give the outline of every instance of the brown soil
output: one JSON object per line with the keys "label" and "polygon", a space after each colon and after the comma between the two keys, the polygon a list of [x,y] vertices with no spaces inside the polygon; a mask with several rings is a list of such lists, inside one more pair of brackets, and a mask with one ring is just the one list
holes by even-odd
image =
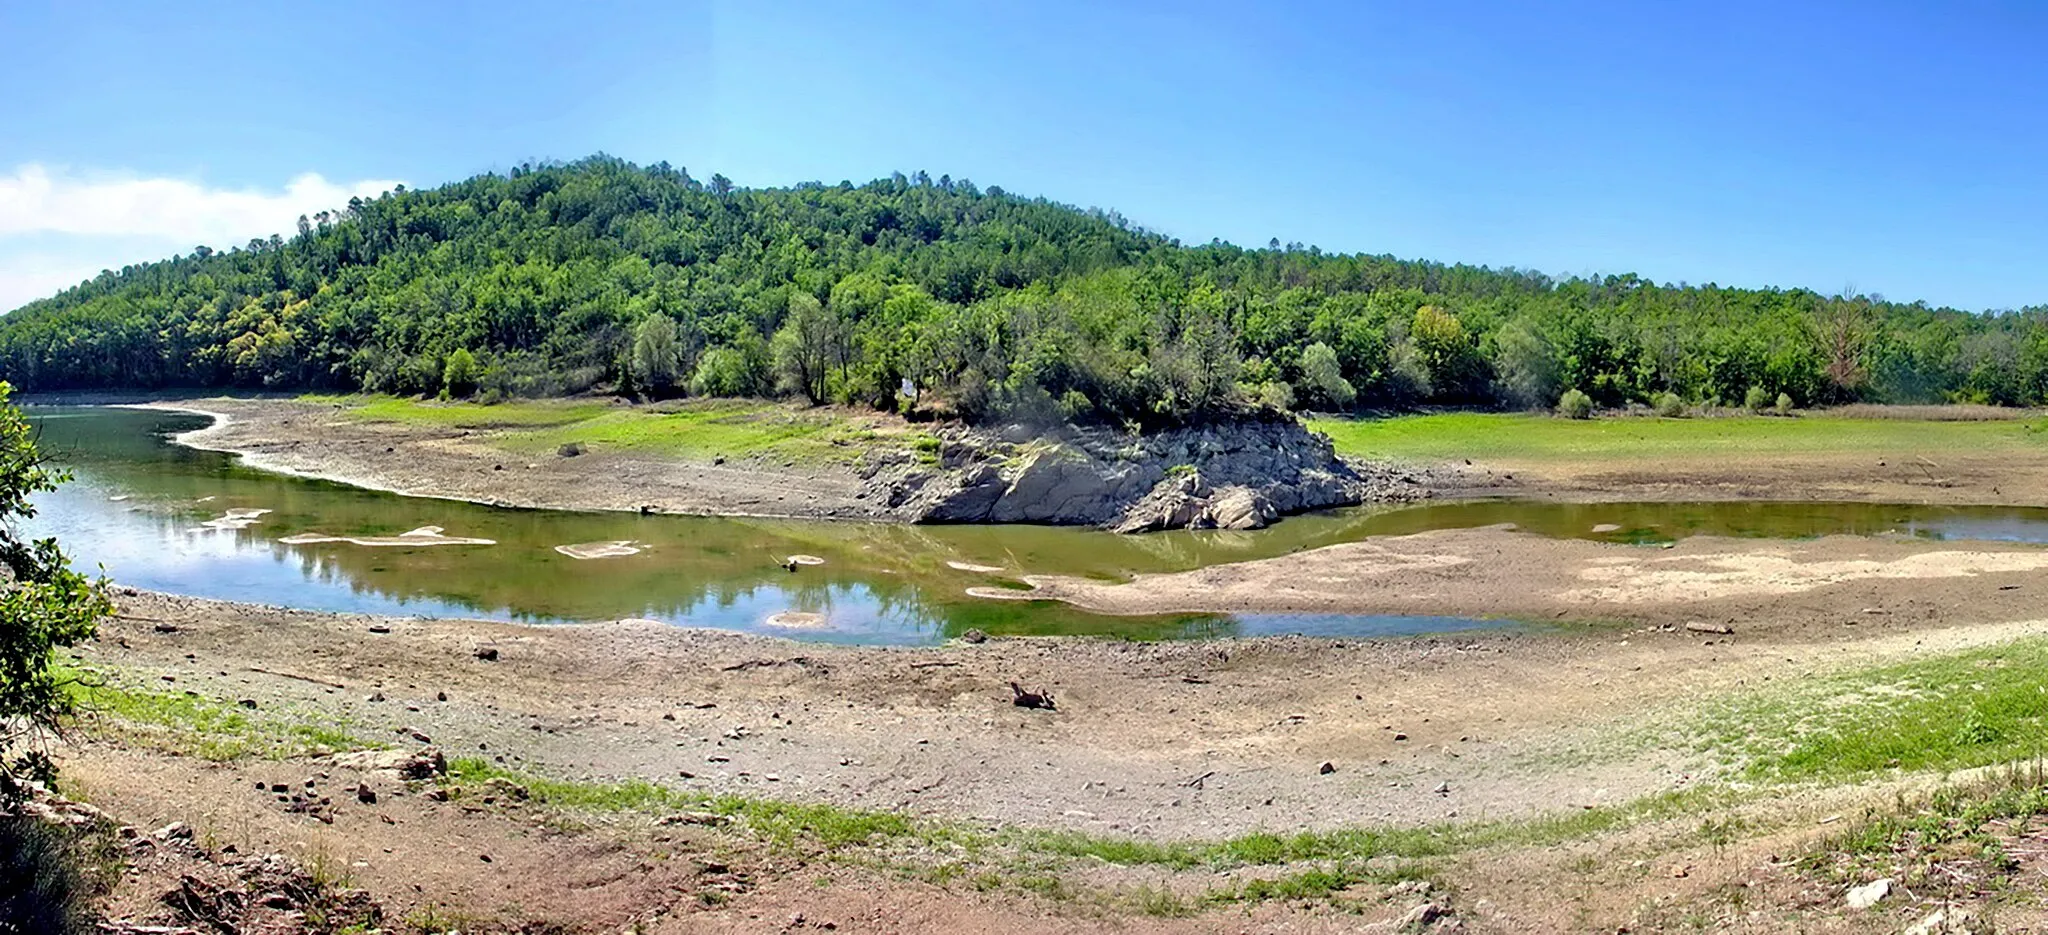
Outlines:
{"label": "brown soil", "polygon": [[1439,496],[1505,496],[1573,502],[1784,501],[1903,503],[1942,505],[2037,505],[2048,503],[2048,450],[1981,452],[1954,450],[1937,453],[1939,464],[1931,467],[1912,457],[1883,457],[1864,452],[1846,452],[1696,457],[1629,457],[1624,463],[1606,459],[1581,461],[1494,459],[1456,467],[1457,479],[1440,487]]}
{"label": "brown soil", "polygon": [[216,424],[181,436],[178,441],[196,448],[239,454],[252,467],[411,495],[531,508],[886,520],[886,511],[858,497],[862,479],[850,466],[830,463],[783,465],[753,460],[714,464],[595,451],[576,456],[512,454],[488,444],[480,434],[466,429],[344,419],[337,404],[280,399],[224,398],[150,402],[148,406],[215,416]]}
{"label": "brown soil", "polygon": [[1744,634],[1796,626],[1795,620],[1847,625],[1893,616],[1948,616],[1961,606],[2015,616],[2037,606],[2039,572],[2048,568],[2048,549],[2029,544],[1934,544],[1916,540],[1837,536],[1799,543],[1696,537],[1662,548],[1546,538],[1495,527],[1368,539],[1264,560],[1210,566],[1186,572],[1142,575],[1127,584],[1063,576],[1024,576],[1034,590],[975,589],[973,593],[991,599],[1057,599],[1103,613],[1240,612],[1439,614],[1523,619],[1586,618],[1672,623],[1707,621],[1742,624]]}
{"label": "brown soil", "polygon": [[[130,591],[85,658],[129,678],[410,744],[421,735],[455,756],[490,756],[515,769],[564,778],[644,778],[685,789],[824,802],[987,823],[1167,840],[1292,830],[1484,820],[1619,803],[1698,782],[1710,765],[1681,749],[1629,737],[1682,723],[1700,698],[1765,682],[2048,631],[2029,595],[2040,575],[2001,564],[2047,555],[2042,550],[1837,539],[1791,546],[1696,541],[1668,551],[1537,539],[1496,529],[1368,543],[1395,560],[1314,552],[1291,560],[1318,573],[1375,568],[1372,588],[1456,611],[1628,621],[1393,641],[1276,639],[1157,644],[1011,638],[925,649],[843,648],[631,622],[554,627],[308,613]],[[90,799],[135,825],[187,820],[213,841],[346,863],[396,918],[429,907],[507,923],[545,919],[581,931],[617,931],[636,919],[659,931],[790,931],[831,922],[837,931],[1348,931],[1413,910],[1419,894],[1373,890],[1336,904],[1274,902],[1168,919],[963,884],[922,883],[851,861],[808,859],[735,842],[714,829],[621,822],[568,827],[509,806],[437,801],[391,786],[374,807],[338,797],[332,824],[282,808],[257,781],[352,790],[359,773],[322,761],[206,763],[108,740],[71,750],[66,773]],[[1870,789],[1781,796],[1763,805],[1781,831],[1710,849],[1693,828],[1644,829],[1558,848],[1511,849],[1459,857],[1439,873],[1464,931],[1645,931],[1719,913],[1760,930],[1854,931],[1831,891],[1804,905],[1792,894],[1820,886],[1772,861]],[[1589,570],[1723,567],[1747,554],[1715,595],[1630,594],[1625,604],[1569,596]],[[1761,922],[1728,908],[1729,887],[1774,886],[1786,902]],[[1056,697],[1052,712],[1011,704],[1011,680]],[[1684,622],[1733,618],[1735,634],[1688,632]],[[1944,572],[1933,577],[1842,574],[1844,567]],[[1145,872],[1103,868],[1111,883],[1150,882]]]}

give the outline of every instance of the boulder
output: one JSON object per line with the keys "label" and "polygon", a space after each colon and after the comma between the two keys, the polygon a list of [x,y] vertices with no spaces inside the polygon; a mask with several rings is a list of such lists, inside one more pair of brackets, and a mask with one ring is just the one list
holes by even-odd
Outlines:
{"label": "boulder", "polygon": [[1279,514],[1271,502],[1261,493],[1244,486],[1233,486],[1219,491],[1212,497],[1203,513],[1194,522],[1214,528],[1240,530],[1259,529],[1269,524]]}
{"label": "boulder", "polygon": [[1335,456],[1333,443],[1292,419],[1185,428],[1141,435],[1104,428],[1028,432],[1019,424],[995,431],[961,428],[940,429],[944,455],[939,463],[906,463],[876,470],[863,487],[863,497],[911,521],[948,523],[1009,522],[1100,526],[1123,532],[1186,528],[1257,529],[1287,514],[1378,500],[1408,500],[1429,495],[1408,473],[1366,466],[1367,473]]}

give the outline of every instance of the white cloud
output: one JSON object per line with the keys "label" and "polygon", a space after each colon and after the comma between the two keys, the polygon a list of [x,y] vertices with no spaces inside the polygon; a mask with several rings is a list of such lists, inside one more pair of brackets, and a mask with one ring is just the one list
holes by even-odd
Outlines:
{"label": "white cloud", "polygon": [[210,188],[191,180],[110,174],[84,176],[29,163],[17,168],[11,176],[0,176],[0,236],[45,232],[79,235],[148,236],[195,244],[230,245],[250,238],[291,231],[298,216],[341,207],[353,196],[374,197],[399,183],[380,179],[337,185],[314,173],[299,175],[278,192]]}
{"label": "white cloud", "polygon": [[101,270],[164,258],[202,244],[224,249],[274,234],[292,234],[298,217],[345,207],[351,197],[372,198],[400,184],[386,179],[336,184],[315,173],[300,174],[278,190],[213,188],[194,180],[113,172],[77,172],[30,163],[0,176],[0,313],[96,276]]}
{"label": "white cloud", "polygon": [[104,264],[82,264],[69,257],[55,257],[38,253],[15,255],[0,253],[0,312],[11,310],[34,300],[46,297],[90,279],[106,268],[117,268],[124,263]]}

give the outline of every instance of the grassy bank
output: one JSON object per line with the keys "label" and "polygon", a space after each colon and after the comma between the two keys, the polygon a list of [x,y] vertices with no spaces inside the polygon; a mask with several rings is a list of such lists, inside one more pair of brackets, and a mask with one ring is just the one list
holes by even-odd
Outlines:
{"label": "grassy bank", "polygon": [[807,409],[775,402],[744,400],[696,400],[639,406],[584,400],[515,400],[490,405],[372,396],[368,397],[302,397],[343,406],[342,416],[357,421],[473,431],[505,450],[527,454],[547,454],[572,443],[596,452],[619,452],[691,460],[762,458],[771,460],[808,462],[848,460],[873,445],[894,443],[884,418],[825,409]]}
{"label": "grassy bank", "polygon": [[1902,458],[1921,456],[1937,461],[1953,451],[2041,450],[2048,445],[2048,432],[2040,419],[2006,419],[1977,421],[1895,418],[1878,415],[1740,416],[1678,419],[1634,416],[1573,420],[1537,413],[1448,413],[1376,419],[1314,419],[1309,424],[1330,437],[1345,456],[1424,461],[1445,461],[1469,458],[1508,462],[1554,462],[1630,458],[1744,456],[1790,457],[1805,454],[1869,453]]}

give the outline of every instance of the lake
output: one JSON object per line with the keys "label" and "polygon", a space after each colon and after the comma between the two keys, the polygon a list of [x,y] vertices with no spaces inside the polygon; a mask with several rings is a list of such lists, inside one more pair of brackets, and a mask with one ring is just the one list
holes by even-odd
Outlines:
{"label": "lake", "polygon": [[[1298,633],[1329,636],[1396,636],[1512,624],[1463,618],[1292,614],[1102,616],[1051,602],[1001,602],[969,597],[969,587],[1021,587],[1021,573],[1079,575],[1111,580],[1278,555],[1373,536],[1506,523],[1544,534],[1651,544],[1699,534],[1800,538],[1836,533],[2048,542],[2048,510],[1825,503],[1566,504],[1522,501],[1468,501],[1346,510],[1289,519],[1268,530],[1159,533],[1132,537],[1079,529],[1020,526],[934,526],[522,510],[403,496],[249,469],[232,456],[175,446],[169,436],[206,425],[206,417],[150,410],[86,407],[30,408],[47,456],[74,474],[74,481],[35,500],[41,514],[26,525],[32,535],[56,535],[81,568],[101,567],[121,584],[196,596],[337,612],[477,617],[539,623],[637,618],[822,641],[885,644],[929,644],[978,628],[993,634],[1182,638]],[[469,544],[422,544],[424,526]],[[823,562],[785,570],[789,556],[815,557]],[[562,550],[612,553],[612,557],[578,558]]]}

